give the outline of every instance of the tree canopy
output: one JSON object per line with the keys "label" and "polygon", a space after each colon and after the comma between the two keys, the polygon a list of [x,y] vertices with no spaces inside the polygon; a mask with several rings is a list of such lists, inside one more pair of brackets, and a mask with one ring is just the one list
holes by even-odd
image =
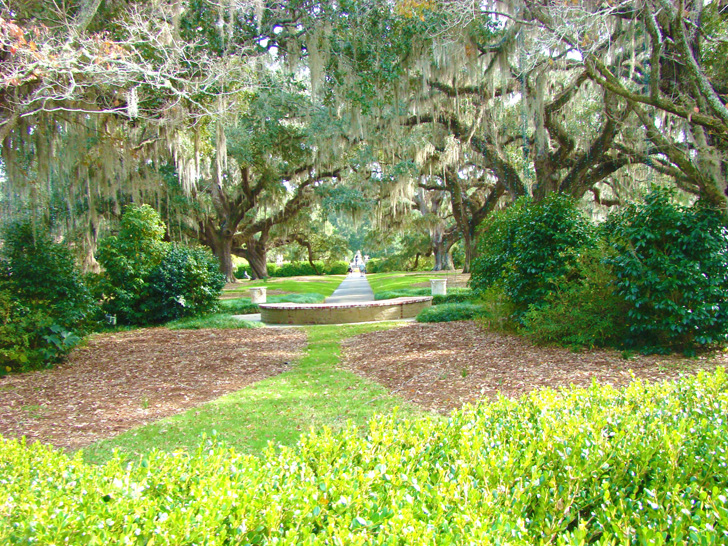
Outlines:
{"label": "tree canopy", "polygon": [[8,218],[26,209],[74,242],[91,270],[99,233],[116,229],[123,205],[132,202],[152,204],[167,222],[169,238],[194,239],[212,248],[229,280],[233,280],[232,255],[245,256],[256,276],[264,277],[267,250],[293,242],[313,250],[315,235],[304,220],[331,214],[403,235],[414,230],[426,237],[410,247],[436,256],[436,267],[450,267],[453,244],[463,247],[466,271],[477,248],[478,226],[493,212],[526,195],[538,202],[553,192],[570,195],[596,214],[646,191],[652,181],[673,186],[727,213],[725,153],[728,117],[724,60],[726,17],[717,3],[662,1],[597,3],[589,0],[560,3],[526,0],[486,3],[403,0],[257,2],[150,2],[85,0],[74,2],[8,2],[0,12],[0,131],[3,177],[2,209]]}

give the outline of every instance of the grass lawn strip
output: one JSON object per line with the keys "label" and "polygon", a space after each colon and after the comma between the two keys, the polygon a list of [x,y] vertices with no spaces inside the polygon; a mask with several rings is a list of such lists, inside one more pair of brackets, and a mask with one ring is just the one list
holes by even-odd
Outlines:
{"label": "grass lawn strip", "polygon": [[226,285],[223,294],[223,298],[235,297],[249,294],[249,289],[253,287],[265,287],[270,294],[282,294],[295,293],[302,294],[311,293],[322,294],[325,298],[332,294],[346,276],[344,275],[333,275],[329,276],[292,277],[288,278],[269,278],[265,280],[243,281]]}
{"label": "grass lawn strip", "polygon": [[76,449],[209,401],[286,370],[301,357],[306,347],[306,334],[297,329],[213,330],[169,330],[162,327],[94,335],[86,345],[72,352],[69,362],[54,369],[0,377],[0,434],[6,437],[26,436],[29,442],[38,441],[65,448]]}
{"label": "grass lawn strip", "polygon": [[337,368],[342,340],[362,333],[393,328],[395,323],[380,323],[342,326],[312,326],[305,329],[308,335],[308,348],[304,357],[289,371],[259,382],[198,407],[97,443],[84,450],[84,456],[87,461],[100,463],[111,458],[114,449],[134,457],[156,448],[171,451],[178,449],[195,449],[199,444],[201,435],[215,435],[229,446],[244,452],[258,454],[271,442],[290,446],[296,443],[301,433],[313,427],[329,426],[335,429],[343,428],[349,420],[357,427],[363,427],[374,414],[389,413],[397,406],[402,417],[412,417],[423,415],[421,411],[397,396],[389,395],[385,388],[369,380],[363,379],[351,372]]}

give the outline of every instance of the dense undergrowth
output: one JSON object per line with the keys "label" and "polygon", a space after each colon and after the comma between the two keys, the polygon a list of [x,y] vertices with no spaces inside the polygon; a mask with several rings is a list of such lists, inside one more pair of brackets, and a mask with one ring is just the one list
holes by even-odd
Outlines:
{"label": "dense undergrowth", "polygon": [[496,212],[483,223],[478,254],[472,265],[471,287],[497,316],[499,309],[509,312],[514,327],[537,342],[579,346],[616,346],[648,352],[682,351],[688,353],[725,344],[728,339],[728,232],[722,214],[701,203],[688,207],[677,204],[668,190],[654,189],[641,204],[624,206],[598,226],[589,222],[574,200],[554,193],[538,203],[522,198],[505,210]]}
{"label": "dense undergrowth", "polygon": [[503,399],[454,412],[448,420],[399,421],[396,417],[377,417],[364,433],[353,428],[336,433],[323,429],[305,434],[294,448],[269,448],[261,458],[245,456],[208,440],[194,454],[152,452],[135,464],[116,458],[100,467],[41,445],[27,446],[13,439],[0,442],[0,542],[8,544],[443,544],[724,544],[728,539],[728,430],[725,419],[728,408],[728,379],[723,369],[675,382],[650,385],[636,381],[622,391],[599,385],[560,392],[541,390],[517,401]]}

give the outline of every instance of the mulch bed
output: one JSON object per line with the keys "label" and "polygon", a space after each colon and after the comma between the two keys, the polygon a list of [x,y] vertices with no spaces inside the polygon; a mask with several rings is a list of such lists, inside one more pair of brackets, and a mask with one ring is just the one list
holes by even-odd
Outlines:
{"label": "mulch bed", "polygon": [[76,449],[127,430],[185,410],[286,370],[306,347],[306,333],[299,329],[177,330],[156,328],[93,336],[87,345],[73,352],[67,363],[54,369],[0,378],[0,434],[6,437],[26,436],[29,442],[37,440],[65,448]]}
{"label": "mulch bed", "polygon": [[598,350],[576,353],[567,349],[550,347],[537,347],[519,336],[488,332],[472,321],[433,324],[413,324],[405,328],[367,333],[344,341],[342,366],[384,385],[392,392],[428,410],[445,413],[466,403],[496,397],[498,393],[510,397],[516,397],[540,387],[589,386],[593,380],[615,386],[627,385],[634,377],[655,381],[674,379],[684,374],[726,365],[728,357],[725,353],[692,359],[675,356],[635,356],[625,360],[618,351]]}
{"label": "mulch bed", "polygon": [[[60,447],[75,449],[193,407],[288,369],[306,347],[305,331],[293,328],[264,328],[248,330],[171,330],[156,328],[92,336],[87,345],[73,352],[68,363],[54,369],[0,378],[0,434],[6,437],[24,436]],[[390,330],[367,333],[344,341],[342,366],[382,384],[392,392],[428,410],[445,413],[462,404],[501,395],[516,397],[539,387],[588,386],[594,380],[618,386],[627,384],[634,376],[655,381],[673,379],[682,374],[727,365],[726,352],[690,360],[676,356],[637,356],[626,360],[617,352],[603,350],[575,353],[565,349],[537,347],[517,336],[488,332],[472,321],[434,324],[412,324]]]}

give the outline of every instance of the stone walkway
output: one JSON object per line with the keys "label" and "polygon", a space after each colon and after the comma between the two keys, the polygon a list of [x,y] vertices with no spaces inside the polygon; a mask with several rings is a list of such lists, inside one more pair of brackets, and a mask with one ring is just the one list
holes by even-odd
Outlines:
{"label": "stone walkway", "polygon": [[359,273],[351,273],[346,277],[330,297],[326,298],[325,303],[344,303],[365,302],[374,301],[374,294],[365,275],[363,276]]}
{"label": "stone walkway", "polygon": [[[374,301],[373,291],[366,278],[359,273],[350,273],[342,282],[332,294],[332,295],[325,299],[325,303],[350,303]],[[238,315],[234,315],[235,318],[252,322],[261,322],[261,313],[256,314]],[[273,327],[289,327],[286,325],[270,325]],[[409,321],[414,319],[403,319]]]}

